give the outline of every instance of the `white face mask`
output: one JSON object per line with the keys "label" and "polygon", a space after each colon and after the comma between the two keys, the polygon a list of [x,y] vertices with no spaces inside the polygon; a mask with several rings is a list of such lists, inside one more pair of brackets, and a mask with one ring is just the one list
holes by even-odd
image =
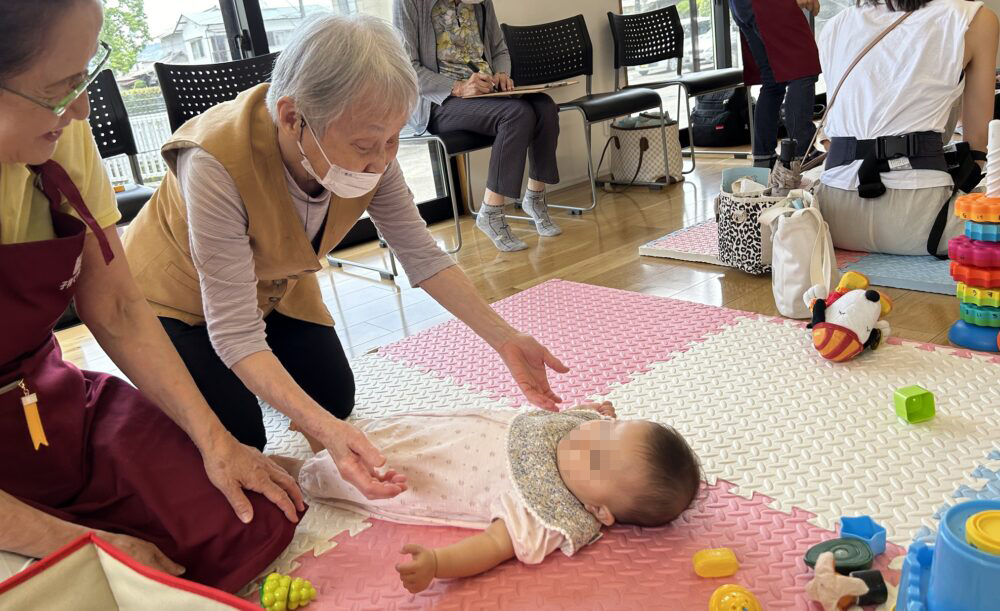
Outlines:
{"label": "white face mask", "polygon": [[326,189],[339,197],[347,199],[360,197],[374,190],[382,177],[383,173],[352,172],[332,163],[326,155],[319,141],[310,125],[306,124],[329,168],[325,176],[320,177],[307,158],[302,147],[301,140],[296,143],[302,157],[301,163],[306,172],[316,180]]}

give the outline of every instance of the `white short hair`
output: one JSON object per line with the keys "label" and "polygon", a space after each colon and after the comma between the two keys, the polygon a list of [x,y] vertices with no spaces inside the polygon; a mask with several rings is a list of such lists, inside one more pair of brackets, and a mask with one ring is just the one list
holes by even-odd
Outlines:
{"label": "white short hair", "polygon": [[418,95],[417,76],[399,33],[390,23],[376,17],[364,15],[323,15],[309,20],[297,29],[289,43],[276,60],[266,101],[271,116],[277,121],[277,101],[286,96],[293,98],[299,111],[320,136],[324,133],[330,121],[337,119],[351,104],[362,99],[373,117],[382,118],[413,111]]}

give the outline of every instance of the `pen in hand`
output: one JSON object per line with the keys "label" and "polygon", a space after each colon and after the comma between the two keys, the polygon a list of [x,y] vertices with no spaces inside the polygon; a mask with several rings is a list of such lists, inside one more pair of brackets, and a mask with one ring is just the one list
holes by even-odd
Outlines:
{"label": "pen in hand", "polygon": [[[482,72],[476,63],[472,61],[467,61],[467,65],[474,74]],[[493,83],[491,91],[497,91],[497,85]]]}

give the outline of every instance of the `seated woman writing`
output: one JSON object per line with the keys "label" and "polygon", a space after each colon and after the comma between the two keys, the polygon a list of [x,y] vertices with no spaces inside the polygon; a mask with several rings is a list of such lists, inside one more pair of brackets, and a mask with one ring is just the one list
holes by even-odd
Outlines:
{"label": "seated woman writing", "polygon": [[559,183],[556,154],[559,132],[558,107],[546,94],[468,99],[488,92],[513,90],[514,84],[510,77],[510,57],[491,0],[394,0],[393,22],[402,33],[419,80],[420,102],[408,125],[415,133],[465,131],[497,137],[492,150],[483,205],[476,224],[501,251],[520,251],[528,246],[513,234],[503,214],[504,197],[517,198],[520,194],[526,158],[530,158],[529,179],[522,201],[523,209],[535,222],[536,229],[541,236],[552,237],[562,233],[549,216],[544,196],[546,185]]}
{"label": "seated woman writing", "polygon": [[958,117],[957,108],[961,103],[962,133],[980,167],[985,159],[988,123],[992,115],[995,66],[998,43],[998,21],[996,15],[980,3],[963,0],[859,0],[858,6],[846,9],[828,22],[819,39],[821,62],[828,87],[833,91],[857,55],[872,40],[908,10],[913,13],[871,49],[846,78],[828,114],[825,128],[829,154],[816,194],[837,248],[902,255],[945,254],[948,240],[961,232],[961,220],[952,213],[957,187],[971,188],[970,184],[955,184],[942,148],[949,143]]}

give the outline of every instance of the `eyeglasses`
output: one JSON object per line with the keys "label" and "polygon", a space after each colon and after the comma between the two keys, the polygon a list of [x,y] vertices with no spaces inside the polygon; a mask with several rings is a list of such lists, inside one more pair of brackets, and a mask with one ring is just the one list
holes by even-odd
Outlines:
{"label": "eyeglasses", "polygon": [[88,63],[86,77],[67,94],[56,102],[40,100],[32,96],[1,86],[0,89],[21,97],[53,112],[57,117],[63,115],[71,104],[72,104],[85,92],[87,88],[97,77],[109,60],[111,52],[110,46],[105,41],[99,41],[100,48],[97,53]]}

